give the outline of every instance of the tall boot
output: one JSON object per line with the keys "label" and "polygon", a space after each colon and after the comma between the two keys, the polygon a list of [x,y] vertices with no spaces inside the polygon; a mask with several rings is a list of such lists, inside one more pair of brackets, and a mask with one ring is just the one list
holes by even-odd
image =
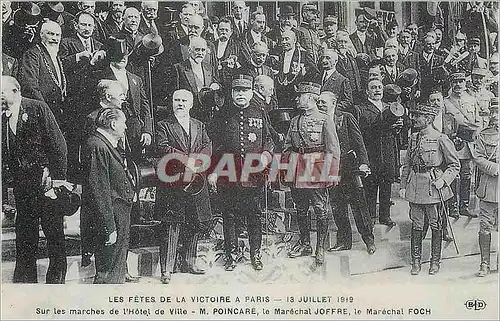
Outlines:
{"label": "tall boot", "polygon": [[421,269],[421,259],[422,245],[423,231],[412,229],[411,238],[411,258],[412,262],[411,275],[417,275],[420,273]]}
{"label": "tall boot", "polygon": [[471,217],[474,218],[479,216],[473,212],[473,211],[469,209],[471,180],[470,178],[460,178],[460,189],[459,196],[460,194],[459,211],[460,215],[465,216]]}
{"label": "tall boot", "polygon": [[438,273],[440,268],[441,253],[442,241],[442,231],[440,230],[432,230],[431,249],[431,256],[429,272],[430,275],[434,275]]}
{"label": "tall boot", "polygon": [[307,212],[305,215],[298,215],[298,224],[300,236],[299,242],[287,253],[290,258],[295,258],[297,257],[311,255],[312,253],[312,249],[310,245],[310,218]]}
{"label": "tall boot", "polygon": [[315,257],[316,264],[320,265],[324,263],[324,246],[327,234],[328,228],[328,224],[326,219],[318,219],[317,222],[317,234],[316,255],[316,259]]}
{"label": "tall boot", "polygon": [[160,250],[160,261],[161,277],[161,281],[163,284],[167,284],[170,282],[175,262],[177,249],[177,242],[178,244],[180,225],[175,223],[173,224],[168,224],[168,239],[167,244],[162,244]]}
{"label": "tall boot", "polygon": [[480,269],[477,275],[479,277],[484,277],[488,275],[490,271],[490,261],[491,239],[491,234],[487,234],[479,233],[479,242],[481,258]]}
{"label": "tall boot", "polygon": [[197,253],[197,248],[199,236],[201,234],[197,233],[194,233],[194,235],[188,239],[186,246],[186,254],[185,252],[186,260],[186,264],[183,266],[184,270],[180,272],[186,273],[195,274],[205,274],[205,270],[201,269],[196,265]]}

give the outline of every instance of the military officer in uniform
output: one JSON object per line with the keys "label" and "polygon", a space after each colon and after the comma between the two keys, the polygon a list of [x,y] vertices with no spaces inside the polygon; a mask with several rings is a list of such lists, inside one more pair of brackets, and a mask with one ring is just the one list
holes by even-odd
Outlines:
{"label": "military officer in uniform", "polygon": [[[291,194],[296,207],[300,238],[294,247],[289,251],[288,256],[294,258],[312,254],[312,248],[310,242],[310,224],[309,207],[312,206],[316,216],[317,224],[316,263],[319,265],[324,263],[324,244],[328,228],[327,208],[328,200],[328,187],[334,185],[334,181],[333,176],[338,176],[338,171],[340,160],[340,148],[333,118],[319,111],[317,106],[321,85],[314,83],[306,82],[299,84],[297,91],[299,95],[297,99],[297,106],[303,112],[292,119],[285,141],[284,148],[285,159],[294,157],[297,161],[296,170],[291,188]],[[307,167],[313,158],[312,171],[307,175]],[[322,175],[328,170],[328,177]]]}
{"label": "military officer in uniform", "polygon": [[[498,97],[491,98],[490,110],[491,114],[489,125],[479,133],[476,139],[475,151],[476,151],[474,160],[480,173],[479,181],[476,193],[480,200],[479,206],[480,208],[479,220],[480,218],[479,240],[480,252],[481,256],[480,269],[477,275],[484,278],[489,273],[490,269],[491,231],[498,231],[498,166],[500,155],[498,150],[499,146],[498,129]],[[497,272],[498,270],[498,256],[497,258]]]}
{"label": "military officer in uniform", "polygon": [[361,182],[360,176],[368,175],[370,172],[367,152],[363,140],[358,124],[354,117],[349,113],[340,110],[336,108],[336,97],[334,93],[326,91],[321,93],[317,103],[319,110],[325,112],[334,119],[335,123],[341,151],[339,172],[340,182],[338,186],[333,186],[329,188],[329,198],[335,222],[338,228],[336,245],[328,250],[331,251],[337,251],[350,250],[352,247],[352,229],[349,219],[348,204],[351,204],[353,214],[358,231],[366,245],[369,254],[374,254],[376,250],[373,233],[373,224],[368,209],[362,183],[360,187],[356,182]]}
{"label": "military officer in uniform", "polygon": [[216,166],[208,177],[209,184],[213,191],[218,189],[223,218],[224,243],[226,256],[225,271],[233,271],[239,258],[235,222],[235,216],[239,214],[245,216],[247,220],[251,262],[254,269],[260,271],[263,267],[260,250],[262,241],[261,212],[259,204],[265,181],[262,171],[255,173],[249,173],[245,167],[246,158],[259,155],[261,164],[270,164],[274,147],[267,116],[265,110],[251,101],[253,94],[253,78],[248,75],[239,75],[232,81],[231,102],[221,110],[211,123],[209,134],[213,144],[214,164],[222,163],[222,157],[231,156],[231,163],[234,158],[234,164],[236,180],[231,179],[230,175],[222,176],[222,169]]}
{"label": "military officer in uniform", "polygon": [[[458,208],[460,215],[472,217],[477,217],[477,215],[468,209],[469,204],[472,170],[473,135],[481,126],[483,119],[479,112],[480,109],[476,99],[466,92],[466,78],[465,73],[457,72],[450,75],[451,93],[444,101],[445,109],[443,132],[449,136],[455,143],[461,165],[459,177],[453,184],[452,188],[455,195],[449,203],[450,213],[450,217],[456,213]],[[457,203],[457,195],[459,199]]]}
{"label": "military officer in uniform", "polygon": [[419,275],[421,268],[421,259],[424,222],[427,218],[432,231],[431,256],[429,274],[433,275],[438,273],[440,267],[442,236],[442,225],[438,205],[453,196],[450,186],[460,170],[460,162],[453,143],[448,137],[435,129],[432,124],[439,111],[436,105],[418,105],[410,114],[413,126],[418,131],[411,135],[407,154],[403,164],[400,195],[408,201],[410,206],[410,218],[412,222],[411,243],[411,260],[412,264],[411,275]]}

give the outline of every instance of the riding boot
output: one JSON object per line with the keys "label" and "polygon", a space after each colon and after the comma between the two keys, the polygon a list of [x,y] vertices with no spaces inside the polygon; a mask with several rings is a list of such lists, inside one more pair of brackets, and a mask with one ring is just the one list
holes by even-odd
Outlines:
{"label": "riding boot", "polygon": [[324,244],[326,239],[328,228],[328,224],[326,220],[327,219],[318,219],[317,224],[317,234],[316,255],[316,259],[315,259],[317,264],[320,265],[324,263]]}
{"label": "riding boot", "polygon": [[298,215],[298,223],[300,238],[299,242],[287,253],[290,258],[294,258],[302,256],[306,256],[312,254],[312,249],[310,245],[310,220],[309,216],[306,212],[305,215]]}
{"label": "riding boot", "polygon": [[440,230],[432,230],[431,249],[431,256],[429,272],[430,275],[434,275],[438,273],[440,268],[441,253],[442,241],[442,231]]}
{"label": "riding boot", "polygon": [[411,238],[411,260],[412,262],[411,275],[417,275],[420,273],[421,269],[421,259],[422,245],[423,231],[412,229]]}
{"label": "riding boot", "polygon": [[484,277],[488,275],[490,271],[490,261],[491,239],[491,234],[486,234],[480,233],[479,236],[479,242],[481,258],[480,269],[477,275],[479,277]]}

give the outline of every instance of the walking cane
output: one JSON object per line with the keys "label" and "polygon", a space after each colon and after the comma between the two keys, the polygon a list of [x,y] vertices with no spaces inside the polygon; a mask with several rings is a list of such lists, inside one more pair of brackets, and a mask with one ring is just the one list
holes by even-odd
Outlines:
{"label": "walking cane", "polygon": [[[458,256],[459,253],[460,255],[459,250],[456,241],[452,225],[450,221],[448,210],[444,201],[443,195],[441,190],[436,188],[436,189],[438,192],[440,198],[440,202],[443,209],[444,214],[446,217],[447,222],[450,229],[451,234],[453,239],[454,246]],[[436,176],[434,171],[433,169],[432,174],[433,174],[431,178],[434,180]]]}
{"label": "walking cane", "polygon": [[268,244],[268,235],[269,231],[268,212],[268,188],[269,178],[268,173],[265,173],[265,216],[266,227],[265,240],[265,245],[267,248]]}

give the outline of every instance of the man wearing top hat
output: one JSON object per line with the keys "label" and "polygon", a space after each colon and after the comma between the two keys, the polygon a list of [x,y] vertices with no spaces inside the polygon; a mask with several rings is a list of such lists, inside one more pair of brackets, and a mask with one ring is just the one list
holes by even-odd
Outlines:
{"label": "man wearing top hat", "polygon": [[[198,238],[201,232],[205,232],[212,213],[209,198],[209,192],[204,173],[196,173],[195,164],[189,165],[189,160],[183,163],[172,161],[173,165],[168,164],[165,169],[168,175],[180,175],[178,180],[171,182],[158,181],[155,208],[155,217],[162,222],[160,237],[160,257],[161,283],[169,284],[174,267],[177,251],[180,259],[181,271],[193,274],[202,274],[206,272],[196,266]],[[159,123],[156,129],[158,158],[172,153],[177,157],[189,157],[195,154],[201,154],[211,157],[212,153],[212,143],[208,136],[204,123],[190,116],[189,112],[193,106],[193,94],[186,89],[178,89],[173,94],[173,114]],[[177,250],[177,243],[182,244],[182,248]],[[192,185],[192,191],[187,185]]]}
{"label": "man wearing top hat", "polygon": [[[340,160],[340,147],[333,119],[326,114],[319,111],[317,105],[321,86],[314,83],[304,82],[299,84],[297,92],[301,95],[297,98],[297,106],[302,113],[291,120],[283,149],[285,159],[291,162],[296,159],[296,169],[291,182],[291,194],[297,210],[297,219],[299,230],[299,240],[288,253],[289,258],[312,255],[312,249],[310,240],[311,218],[309,214],[309,207],[312,206],[316,216],[317,228],[316,256],[315,261],[318,265],[324,264],[324,249],[328,226],[327,208],[328,200],[328,188],[338,182],[338,172]],[[307,166],[312,166],[312,170],[308,173],[306,170]],[[290,175],[287,171],[287,181]]]}
{"label": "man wearing top hat", "polygon": [[410,218],[412,222],[411,243],[411,275],[418,275],[421,269],[422,253],[422,243],[424,236],[424,222],[428,221],[432,231],[431,252],[429,274],[433,275],[439,272],[441,256],[442,236],[442,220],[439,205],[444,206],[443,202],[451,198],[453,194],[450,185],[460,170],[460,162],[452,141],[445,135],[436,130],[433,126],[434,117],[438,114],[438,106],[419,104],[410,114],[414,128],[419,131],[411,135],[407,154],[403,164],[400,192],[400,196],[408,201],[410,206]]}
{"label": "man wearing top hat", "polygon": [[280,44],[281,38],[281,34],[287,30],[291,30],[295,32],[295,28],[297,27],[296,14],[294,11],[293,7],[289,5],[286,5],[281,7],[278,15],[279,23],[276,27],[270,31],[266,33],[266,36],[275,42]]}
{"label": "man wearing top hat", "polygon": [[[498,235],[498,166],[500,158],[498,132],[498,98],[495,97],[491,99],[490,111],[491,115],[489,124],[485,129],[481,130],[475,141],[475,156],[474,160],[480,173],[479,180],[477,185],[476,194],[480,200],[479,206],[480,210],[479,218],[480,220],[480,227],[478,236],[481,256],[480,269],[477,275],[480,277],[484,277],[488,275],[490,270],[491,233],[496,231]],[[498,258],[497,256],[496,269],[498,274]]]}
{"label": "man wearing top hat", "polygon": [[456,196],[450,200],[450,216],[458,212],[463,216],[478,217],[469,208],[472,168],[472,162],[474,147],[473,138],[475,134],[481,127],[483,120],[479,113],[480,109],[477,100],[466,92],[466,77],[465,73],[458,72],[450,75],[451,92],[444,102],[446,115],[443,130],[455,143],[461,165],[459,179],[456,179],[452,187]]}
{"label": "man wearing top hat", "polygon": [[[270,163],[274,146],[270,131],[270,126],[264,110],[251,101],[253,94],[253,81],[250,75],[239,75],[232,81],[232,99],[214,118],[211,124],[209,133],[213,143],[214,156],[213,164],[218,164],[222,158],[233,160],[236,174],[235,180],[223,174],[218,166],[212,169],[212,173],[208,177],[209,183],[212,189],[218,191],[219,200],[223,216],[225,259],[225,271],[233,271],[241,257],[238,251],[238,242],[235,225],[235,219],[240,215],[245,216],[247,221],[251,263],[255,270],[261,270],[263,266],[261,259],[262,230],[261,217],[262,213],[259,205],[265,180],[263,171],[266,165]],[[250,159],[262,165],[262,169],[252,173],[248,173],[248,167],[244,167],[247,157],[258,157]]]}
{"label": "man wearing top hat", "polygon": [[123,147],[129,151],[133,160],[140,160],[144,149],[152,143],[152,118],[149,103],[145,93],[143,82],[140,77],[126,70],[128,59],[129,51],[124,39],[118,39],[110,37],[106,46],[106,60],[102,70],[95,71],[91,78],[91,84],[93,91],[101,79],[117,80],[122,86],[128,101],[122,108],[122,109],[127,118],[127,125],[126,146]]}
{"label": "man wearing top hat", "polygon": [[51,109],[64,134],[67,126],[66,118],[64,114],[66,105],[67,87],[66,73],[60,57],[59,50],[61,38],[61,28],[57,23],[50,20],[42,24],[40,32],[41,42],[37,44],[25,52],[21,61],[19,73],[19,81],[25,97],[40,100],[46,102]]}
{"label": "man wearing top hat", "polygon": [[487,69],[477,68],[473,68],[471,76],[471,82],[468,87],[467,91],[470,95],[476,99],[479,106],[479,115],[483,117],[483,124],[480,126],[484,128],[488,126],[489,121],[488,117],[490,113],[489,109],[491,98],[496,96],[492,92],[487,89],[485,80],[488,75]]}
{"label": "man wearing top hat", "polygon": [[302,7],[302,22],[296,29],[298,43],[310,54],[316,64],[319,59],[319,55],[321,47],[321,42],[318,35],[317,28],[320,24],[319,17],[319,11],[316,5],[311,3],[305,3]]}

